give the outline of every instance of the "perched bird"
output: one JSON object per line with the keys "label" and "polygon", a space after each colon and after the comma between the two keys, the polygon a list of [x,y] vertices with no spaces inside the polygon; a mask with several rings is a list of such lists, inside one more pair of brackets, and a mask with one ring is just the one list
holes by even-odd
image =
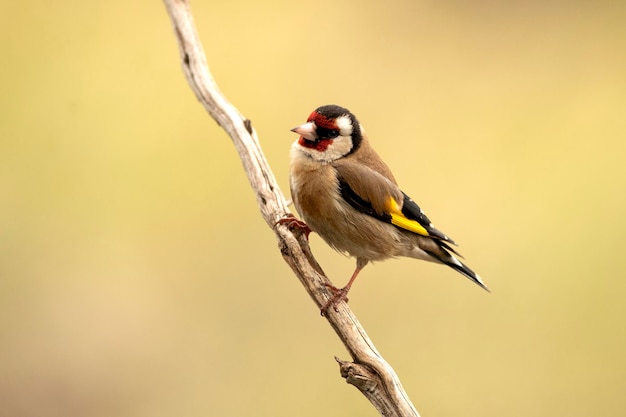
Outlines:
{"label": "perched bird", "polygon": [[345,287],[340,289],[332,287],[333,295],[322,309],[322,315],[330,307],[343,300],[347,301],[347,295],[359,272],[370,262],[401,256],[442,263],[451,267],[488,291],[480,277],[458,259],[460,255],[451,247],[455,242],[436,228],[413,200],[400,189],[391,171],[371,146],[363,129],[356,117],[349,110],[336,105],[327,105],[318,108],[310,114],[306,123],[292,129],[300,137],[292,144],[290,159],[290,182],[292,199],[298,212],[311,231],[318,233],[332,248],[356,258],[356,269]]}

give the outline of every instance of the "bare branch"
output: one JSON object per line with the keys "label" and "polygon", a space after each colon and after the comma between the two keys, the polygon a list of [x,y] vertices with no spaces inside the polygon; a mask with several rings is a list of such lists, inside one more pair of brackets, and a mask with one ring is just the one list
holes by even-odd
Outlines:
{"label": "bare branch", "polygon": [[[235,107],[227,101],[212,77],[194,24],[188,0],[164,0],[173,25],[178,44],[184,73],[197,98],[212,117],[230,136],[239,154],[251,185],[256,195],[260,211],[267,224],[273,229],[278,239],[281,253],[318,307],[323,306],[331,295],[325,285],[330,283],[311,253],[306,236],[296,229],[292,230],[286,225],[278,224],[279,220],[290,216],[286,201],[261,150],[256,133],[250,120],[243,117]],[[340,302],[337,311],[330,308],[325,316],[352,356],[353,363],[339,360],[341,375],[364,394],[383,416],[405,417],[410,416],[419,417],[394,371],[378,352],[353,313],[345,302]]]}

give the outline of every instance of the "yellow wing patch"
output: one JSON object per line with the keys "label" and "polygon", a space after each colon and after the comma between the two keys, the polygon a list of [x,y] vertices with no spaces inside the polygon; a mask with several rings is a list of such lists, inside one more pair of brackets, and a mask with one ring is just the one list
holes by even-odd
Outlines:
{"label": "yellow wing patch", "polygon": [[385,205],[385,210],[390,214],[391,218],[391,223],[394,225],[415,233],[425,236],[430,236],[427,230],[418,222],[414,220],[409,219],[402,213],[400,208],[397,202],[391,197],[389,197]]}

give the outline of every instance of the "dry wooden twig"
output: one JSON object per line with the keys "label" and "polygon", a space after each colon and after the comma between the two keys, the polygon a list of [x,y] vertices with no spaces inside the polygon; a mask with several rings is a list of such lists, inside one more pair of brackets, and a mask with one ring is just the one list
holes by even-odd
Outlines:
{"label": "dry wooden twig", "polygon": [[[278,221],[291,215],[283,194],[261,150],[256,133],[250,120],[243,117],[235,107],[227,101],[210,74],[205,55],[196,31],[188,0],[164,0],[168,12],[171,19],[178,44],[184,73],[197,98],[212,117],[230,136],[239,154],[251,185],[255,193],[262,216],[277,236],[281,253],[318,307],[323,306],[331,295],[325,284],[331,284],[311,253],[306,235],[297,229],[291,229]],[[378,352],[346,302],[341,302],[336,311],[330,308],[325,316],[351,355],[353,363],[336,359],[340,366],[341,375],[364,394],[383,416],[419,416],[409,399],[394,371]]]}

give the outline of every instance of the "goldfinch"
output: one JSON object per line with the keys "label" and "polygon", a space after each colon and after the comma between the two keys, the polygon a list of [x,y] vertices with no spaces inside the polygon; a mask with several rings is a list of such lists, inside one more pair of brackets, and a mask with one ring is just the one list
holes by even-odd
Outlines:
{"label": "goldfinch", "polygon": [[325,242],[338,251],[356,258],[356,268],[346,286],[340,289],[332,287],[333,295],[322,308],[322,314],[341,301],[347,301],[347,295],[359,272],[371,261],[378,261],[399,256],[419,259],[448,265],[488,291],[480,277],[458,259],[459,254],[450,246],[456,243],[436,228],[413,200],[400,189],[391,171],[371,146],[363,129],[356,117],[349,110],[336,105],[327,105],[318,108],[310,114],[306,123],[292,129],[299,137],[292,145],[290,156],[290,185],[293,202],[297,210],[310,229],[320,235]]}

